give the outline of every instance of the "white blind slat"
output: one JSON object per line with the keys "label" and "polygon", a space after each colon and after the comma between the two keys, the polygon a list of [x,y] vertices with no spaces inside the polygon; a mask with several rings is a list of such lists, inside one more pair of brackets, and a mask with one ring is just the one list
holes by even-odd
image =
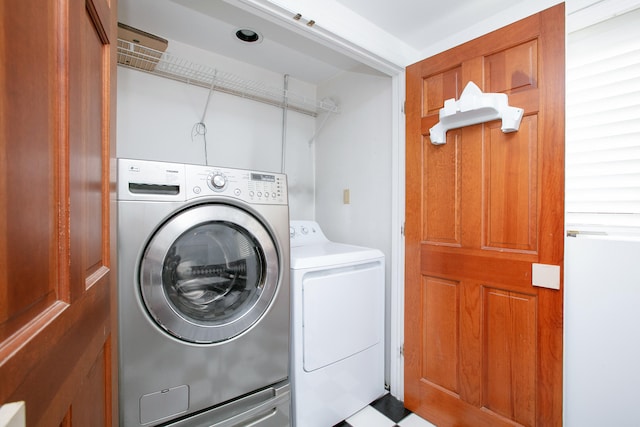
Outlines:
{"label": "white blind slat", "polygon": [[608,137],[602,138],[586,138],[581,140],[580,144],[572,144],[568,146],[566,151],[570,154],[568,157],[567,161],[571,161],[573,157],[573,153],[589,152],[594,151],[602,151],[613,150],[618,148],[633,147],[637,146],[640,137],[640,133],[632,133],[618,136],[614,139]]}
{"label": "white blind slat", "polygon": [[627,174],[624,184],[620,185],[618,175],[605,174],[597,176],[583,176],[567,179],[566,184],[566,189],[568,193],[567,198],[573,197],[573,192],[581,190],[598,190],[605,189],[609,191],[612,191],[619,188],[628,189],[638,189],[638,193],[640,193],[640,173]]}

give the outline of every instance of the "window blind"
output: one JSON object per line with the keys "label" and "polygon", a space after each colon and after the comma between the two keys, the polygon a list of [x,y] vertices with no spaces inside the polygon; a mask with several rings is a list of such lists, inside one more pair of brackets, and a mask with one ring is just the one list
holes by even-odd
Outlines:
{"label": "window blind", "polygon": [[567,37],[566,108],[566,229],[611,234],[640,235],[640,8],[570,33]]}

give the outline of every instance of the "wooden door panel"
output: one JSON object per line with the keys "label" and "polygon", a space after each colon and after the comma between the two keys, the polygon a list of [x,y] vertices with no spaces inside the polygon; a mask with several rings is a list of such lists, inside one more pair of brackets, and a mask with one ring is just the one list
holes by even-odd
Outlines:
{"label": "wooden door panel", "polygon": [[485,66],[485,73],[484,86],[486,92],[505,93],[510,95],[518,92],[537,88],[538,72],[538,63],[537,40],[531,40],[531,41],[516,45],[495,53],[489,55],[484,58]]}
{"label": "wooden door panel", "polygon": [[483,304],[483,297],[480,284],[470,279],[465,279],[460,282],[460,294],[459,323],[460,349],[458,358],[459,380],[459,400],[475,407],[481,407],[483,395],[481,376],[483,371],[482,359],[476,357],[483,352],[483,325],[476,320],[482,316]]}
{"label": "wooden door panel", "polygon": [[425,150],[424,164],[429,166],[424,168],[424,176],[423,180],[424,186],[423,194],[424,212],[424,233],[423,240],[428,242],[455,245],[461,245],[460,197],[461,185],[460,181],[462,154],[462,148],[460,143],[459,132],[452,131],[448,133],[448,143],[440,150]]}
{"label": "wooden door panel", "polygon": [[537,208],[538,176],[537,147],[537,122],[535,114],[523,118],[519,131],[506,134],[501,131],[499,121],[486,124],[485,128],[483,156],[484,194],[483,206],[485,231],[484,236],[484,249],[493,248],[500,248],[524,252],[537,252],[537,222],[538,212]]}
{"label": "wooden door panel", "polygon": [[434,115],[438,115],[440,110],[444,105],[444,101],[451,98],[458,98],[462,90],[462,79],[460,66],[455,68],[429,76],[423,79],[423,93],[428,95],[423,98],[423,103],[422,116]]}
{"label": "wooden door panel", "polygon": [[426,380],[454,393],[458,393],[458,378],[457,359],[459,339],[458,334],[459,329],[459,286],[458,282],[426,276],[423,279],[423,306],[427,307],[424,319],[425,324],[423,327],[426,332],[422,349],[424,362],[422,376]]}
{"label": "wooden door panel", "polygon": [[[560,5],[407,68],[407,171],[405,247],[406,260],[405,405],[440,426],[492,426],[507,425],[544,426],[561,424],[562,342],[562,291],[535,288],[531,281],[532,262],[562,265],[563,223],[563,120],[564,66],[562,42],[564,35],[564,5]],[[445,145],[431,145],[428,131],[438,120],[438,113],[446,98],[455,98],[470,80],[487,92],[507,93],[510,105],[524,108],[525,115],[517,132],[504,134],[499,120],[448,130]]]}
{"label": "wooden door panel", "polygon": [[483,407],[524,425],[535,425],[535,403],[536,359],[536,326],[537,304],[535,296],[488,287],[483,287],[483,304],[485,339],[483,377],[482,381],[485,386]]}
{"label": "wooden door panel", "polygon": [[[37,328],[29,329],[14,338],[18,342],[23,341],[11,358],[6,359],[2,367],[3,387],[5,377],[9,382],[7,392],[11,392],[3,401],[26,400],[28,425],[58,425],[52,420],[61,420],[71,408],[71,401],[77,394],[91,366],[95,363],[96,357],[105,346],[105,332],[109,333],[109,289],[105,287],[94,287],[83,294],[79,302],[71,305],[56,303],[39,319],[34,322]],[[92,401],[94,411],[96,405],[100,405],[99,411],[103,412],[104,400]]]}
{"label": "wooden door panel", "polygon": [[[102,186],[108,159],[103,158],[103,154],[108,146],[105,110],[104,94],[108,87],[105,82],[109,53],[109,42],[101,33],[103,24],[95,21],[96,15],[90,14],[88,9],[81,7],[85,0],[76,0],[75,14],[72,18],[76,24],[70,28],[69,107],[71,118],[83,117],[83,120],[71,120],[69,127],[69,153],[70,223],[72,270],[73,295],[79,295],[86,289],[98,282],[109,272],[108,234],[105,230],[106,219],[103,215],[103,207],[108,205],[108,187]],[[87,96],[87,94],[99,94],[102,96]]]}
{"label": "wooden door panel", "polygon": [[95,411],[95,402],[103,402],[107,401],[106,393],[108,389],[108,385],[105,380],[106,379],[105,372],[107,371],[108,359],[105,355],[109,353],[104,351],[100,351],[97,356],[94,364],[90,369],[85,381],[83,382],[81,390],[77,394],[71,406],[73,409],[71,414],[73,426],[106,426],[109,415],[107,411]]}
{"label": "wooden door panel", "polygon": [[[53,149],[49,135],[53,132],[53,125],[48,118],[49,107],[55,103],[56,95],[50,85],[52,76],[46,74],[39,78],[29,78],[24,72],[32,66],[31,61],[33,57],[39,58],[38,68],[45,70],[55,69],[55,58],[49,54],[57,49],[52,38],[42,37],[30,40],[27,48],[21,48],[2,37],[0,41],[3,67],[0,76],[0,115],[2,147],[0,151],[0,170],[4,171],[0,182],[0,205],[2,209],[0,224],[0,234],[3,238],[0,247],[0,275],[3,284],[12,282],[13,286],[0,286],[0,343],[25,326],[32,318],[43,312],[56,299],[56,285],[51,279],[56,275],[55,249],[57,245],[57,225],[53,215],[54,167],[49,158]],[[15,6],[22,19],[14,21],[8,13],[0,13],[0,25],[5,33],[18,35],[31,26],[39,28],[46,34],[56,29],[56,21],[52,18],[53,5],[46,3],[40,8],[49,13],[37,13],[24,2],[16,2]],[[28,117],[40,126],[27,126],[12,119],[17,116]],[[30,176],[30,180],[21,179],[27,172]],[[23,140],[30,141],[29,145],[21,144]],[[27,200],[25,194],[31,195]]]}

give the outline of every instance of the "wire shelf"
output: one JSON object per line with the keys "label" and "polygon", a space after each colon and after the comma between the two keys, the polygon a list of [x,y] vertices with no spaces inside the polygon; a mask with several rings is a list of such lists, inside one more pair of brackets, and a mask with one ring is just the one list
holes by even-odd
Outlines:
{"label": "wire shelf", "polygon": [[338,112],[338,108],[332,101],[321,101],[280,88],[267,86],[262,82],[244,79],[230,73],[224,72],[211,67],[199,64],[159,51],[124,40],[118,38],[117,59],[119,65],[189,84],[245,98],[309,115],[316,117],[319,111]]}

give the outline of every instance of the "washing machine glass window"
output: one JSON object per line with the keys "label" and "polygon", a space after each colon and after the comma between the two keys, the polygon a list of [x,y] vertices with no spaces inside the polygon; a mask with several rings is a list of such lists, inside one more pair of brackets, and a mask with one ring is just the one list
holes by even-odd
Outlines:
{"label": "washing machine glass window", "polygon": [[227,323],[242,314],[241,308],[252,305],[258,298],[262,289],[262,279],[264,268],[263,256],[259,246],[248,232],[232,225],[216,221],[196,226],[182,234],[171,246],[164,260],[162,283],[167,297],[176,310],[199,322],[210,322],[215,325]]}
{"label": "washing machine glass window", "polygon": [[279,272],[279,259],[277,249],[269,232],[253,215],[234,206],[210,204],[193,207],[177,214],[161,226],[149,241],[141,262],[140,275],[141,293],[147,309],[161,328],[178,339],[190,342],[207,344],[221,342],[234,337],[249,329],[267,310],[276,292]]}

